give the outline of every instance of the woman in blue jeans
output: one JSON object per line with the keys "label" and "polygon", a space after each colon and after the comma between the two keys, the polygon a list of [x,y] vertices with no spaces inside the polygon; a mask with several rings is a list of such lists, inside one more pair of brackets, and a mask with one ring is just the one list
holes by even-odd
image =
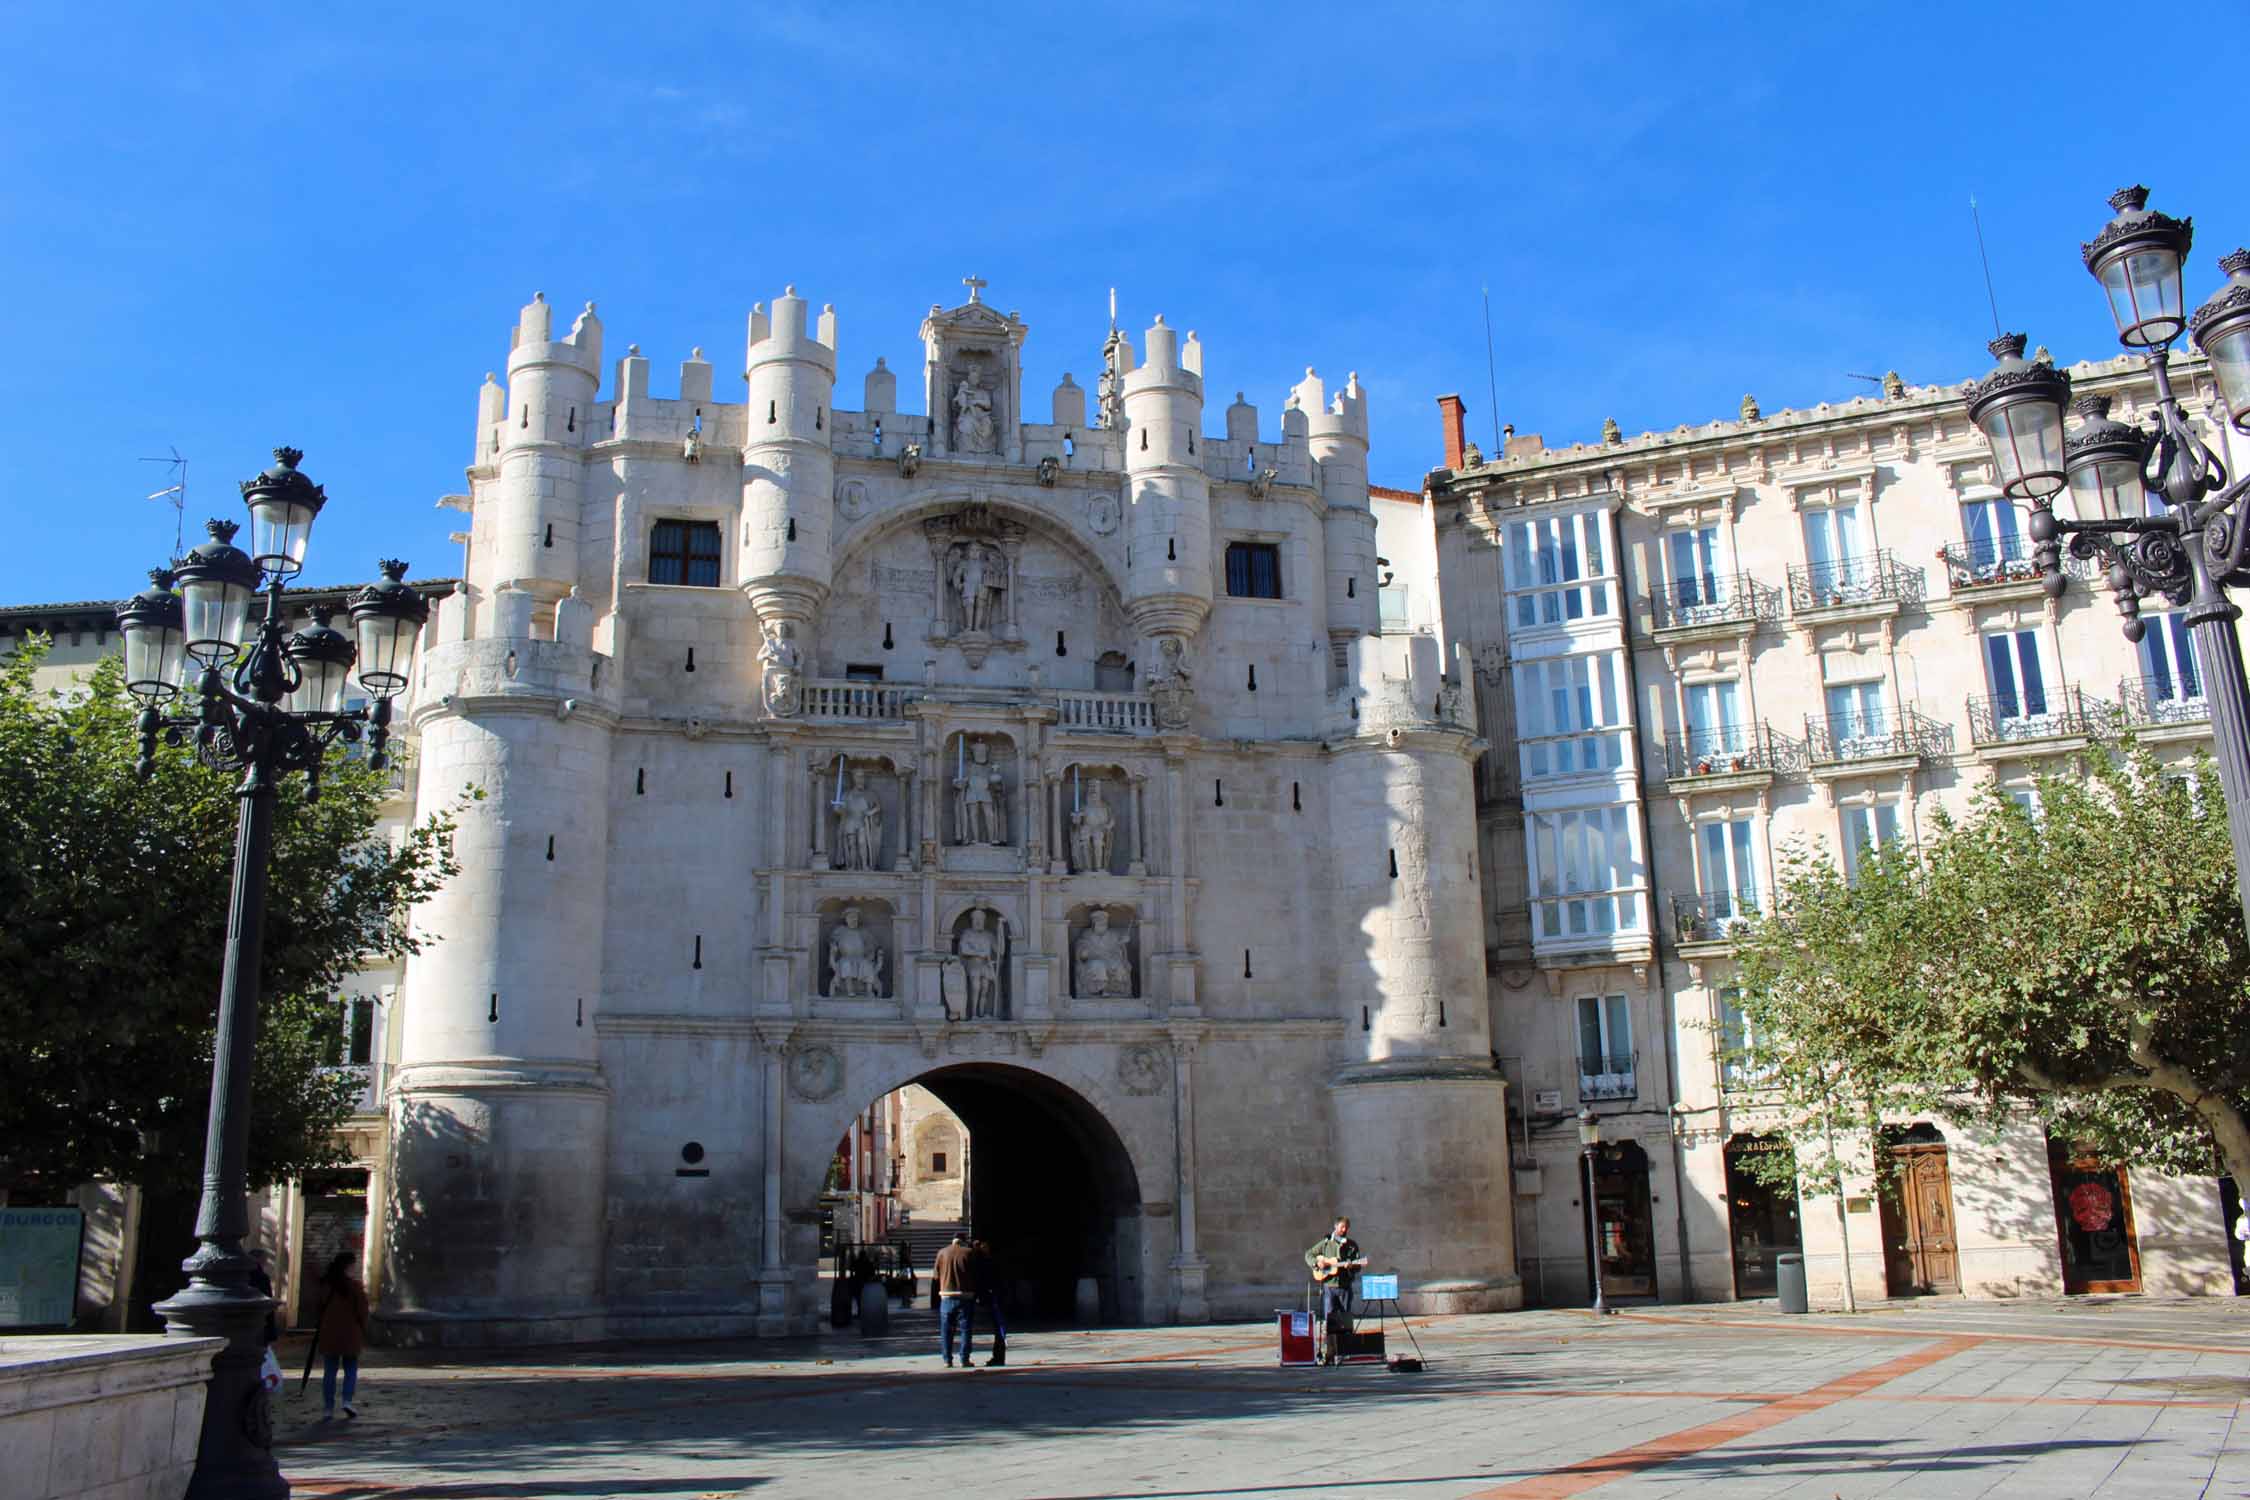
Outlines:
{"label": "woman in blue jeans", "polygon": [[337,1403],[337,1374],[340,1363],[343,1371],[342,1409],[347,1419],[356,1417],[355,1398],[359,1364],[369,1319],[369,1305],[365,1287],[352,1273],[357,1254],[347,1250],[334,1255],[320,1281],[325,1293],[316,1331],[316,1346],[323,1356],[323,1382],[324,1420],[334,1417]]}

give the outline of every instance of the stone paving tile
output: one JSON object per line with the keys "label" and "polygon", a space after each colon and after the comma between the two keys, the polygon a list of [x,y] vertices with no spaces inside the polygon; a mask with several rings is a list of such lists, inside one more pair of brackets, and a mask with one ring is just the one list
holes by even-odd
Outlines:
{"label": "stone paving tile", "polygon": [[1929,1497],[2250,1495],[2250,1318],[2240,1304],[2154,1302],[2136,1306],[1914,1304],[1852,1317],[1782,1318],[1762,1308],[1662,1309],[1605,1320],[1556,1311],[1417,1324],[1431,1366],[1424,1374],[1275,1368],[1270,1325],[1018,1334],[1007,1371],[943,1371],[926,1312],[901,1316],[891,1338],[528,1351],[483,1356],[372,1356],[364,1376],[362,1422],[321,1426],[314,1395],[283,1402],[281,1460],[301,1496],[345,1500],[522,1500],[526,1497],[850,1497],[909,1486],[994,1500],[1020,1496],[1399,1500],[1558,1497]]}

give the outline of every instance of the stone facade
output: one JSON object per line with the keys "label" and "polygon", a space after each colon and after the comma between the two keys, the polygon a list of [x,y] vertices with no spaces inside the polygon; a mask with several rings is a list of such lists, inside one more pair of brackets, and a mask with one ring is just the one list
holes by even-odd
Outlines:
{"label": "stone facade", "polygon": [[[1770,1294],[1774,1253],[1798,1247],[1794,1202],[1764,1202],[1728,1160],[1760,1145],[1756,1085],[1725,1065],[1730,926],[1772,895],[1777,854],[1799,839],[1842,851],[1912,839],[1988,779],[2030,798],[2033,779],[2112,726],[2129,727],[2166,757],[2188,757],[2210,732],[2192,652],[2153,606],[2144,647],[2126,642],[2105,584],[2078,563],[2059,602],[2044,598],[2020,514],[2001,502],[1957,387],[1910,387],[1893,377],[1883,395],[1766,416],[1746,397],[1740,419],[1556,449],[1510,430],[1489,462],[1467,444],[1460,400],[1440,398],[1448,465],[1430,474],[1425,505],[1378,504],[1386,558],[1428,561],[1397,584],[1401,621],[1418,618],[1475,663],[1484,738],[1477,790],[1491,1033],[1511,1081],[1521,1269],[1533,1297],[1568,1304],[1587,1295],[1589,1235],[1575,1114],[1587,1106],[1604,1116],[1599,1213],[1608,1294],[1683,1300]],[[1845,1195],[1856,1288],[1868,1298],[1926,1287],[2000,1297],[2078,1288],[2087,1266],[2066,1274],[2057,1185],[2077,1171],[2037,1128],[2001,1121],[1984,1133],[1900,1120],[1923,1176],[1925,1231],[1863,1179]],[[2218,1182],[2174,1180],[2129,1164],[2087,1213],[2106,1220],[2115,1266],[2148,1291],[2222,1293],[2233,1289]],[[1815,1296],[1840,1292],[1843,1256],[1835,1200],[1805,1200],[1801,1240]],[[2137,421],[2154,399],[2137,361],[2074,368],[2078,392],[2113,398],[2119,419]],[[2200,360],[2174,357],[2197,414],[2211,398]],[[2223,446],[2222,424],[2197,418],[2208,442]]]}
{"label": "stone facade", "polygon": [[1355,377],[1332,397],[1309,369],[1271,432],[1238,395],[1218,437],[1204,432],[1201,343],[1158,320],[1140,352],[1113,326],[1093,395],[1066,376],[1039,422],[1021,386],[1025,322],[984,303],[973,280],[968,300],[923,321],[925,415],[897,410],[897,376],[878,360],[858,411],[836,409],[837,317],[789,292],[749,316],[744,401],[720,402],[699,350],[662,398],[637,347],[608,367],[592,305],[564,333],[542,297],[521,312],[506,374],[482,390],[469,484],[466,581],[429,624],[414,710],[419,807],[461,805],[461,875],[415,918],[433,943],[407,967],[391,1110],[379,1322],[388,1338],[432,1343],[807,1328],[827,1310],[816,1294],[818,1199],[839,1137],[873,1099],[918,1082],[964,1122],[976,1146],[976,1230],[1068,1298],[1092,1277],[1107,1316],[1147,1323],[1266,1313],[1301,1296],[1301,1247],[1344,1205],[1423,1308],[1515,1306],[1505,1087],[1493,1061],[1478,976],[1475,686],[1429,635],[1379,636],[1364,397]]}

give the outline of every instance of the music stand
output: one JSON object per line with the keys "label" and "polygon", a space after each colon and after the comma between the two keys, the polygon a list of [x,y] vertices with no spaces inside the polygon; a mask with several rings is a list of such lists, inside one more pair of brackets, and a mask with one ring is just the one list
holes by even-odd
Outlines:
{"label": "music stand", "polygon": [[1398,1305],[1399,1277],[1395,1272],[1383,1275],[1363,1274],[1359,1279],[1359,1300],[1367,1307],[1373,1309],[1378,1320],[1378,1329],[1375,1334],[1373,1352],[1348,1357],[1361,1360],[1383,1361],[1388,1317],[1394,1315],[1398,1317],[1414,1348],[1417,1362],[1424,1362],[1424,1357],[1410,1323]]}

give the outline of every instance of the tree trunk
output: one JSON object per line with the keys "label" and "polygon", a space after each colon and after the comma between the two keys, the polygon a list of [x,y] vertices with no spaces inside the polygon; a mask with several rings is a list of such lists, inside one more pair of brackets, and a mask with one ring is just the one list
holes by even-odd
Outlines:
{"label": "tree trunk", "polygon": [[2187,1069],[2160,1057],[2146,1032],[2137,1026],[2131,1031],[2128,1050],[2133,1060],[2147,1071],[2147,1086],[2173,1094],[2188,1104],[2209,1129],[2219,1156],[2241,1192],[2250,1199],[2250,1123],[2222,1092],[2208,1088]]}

